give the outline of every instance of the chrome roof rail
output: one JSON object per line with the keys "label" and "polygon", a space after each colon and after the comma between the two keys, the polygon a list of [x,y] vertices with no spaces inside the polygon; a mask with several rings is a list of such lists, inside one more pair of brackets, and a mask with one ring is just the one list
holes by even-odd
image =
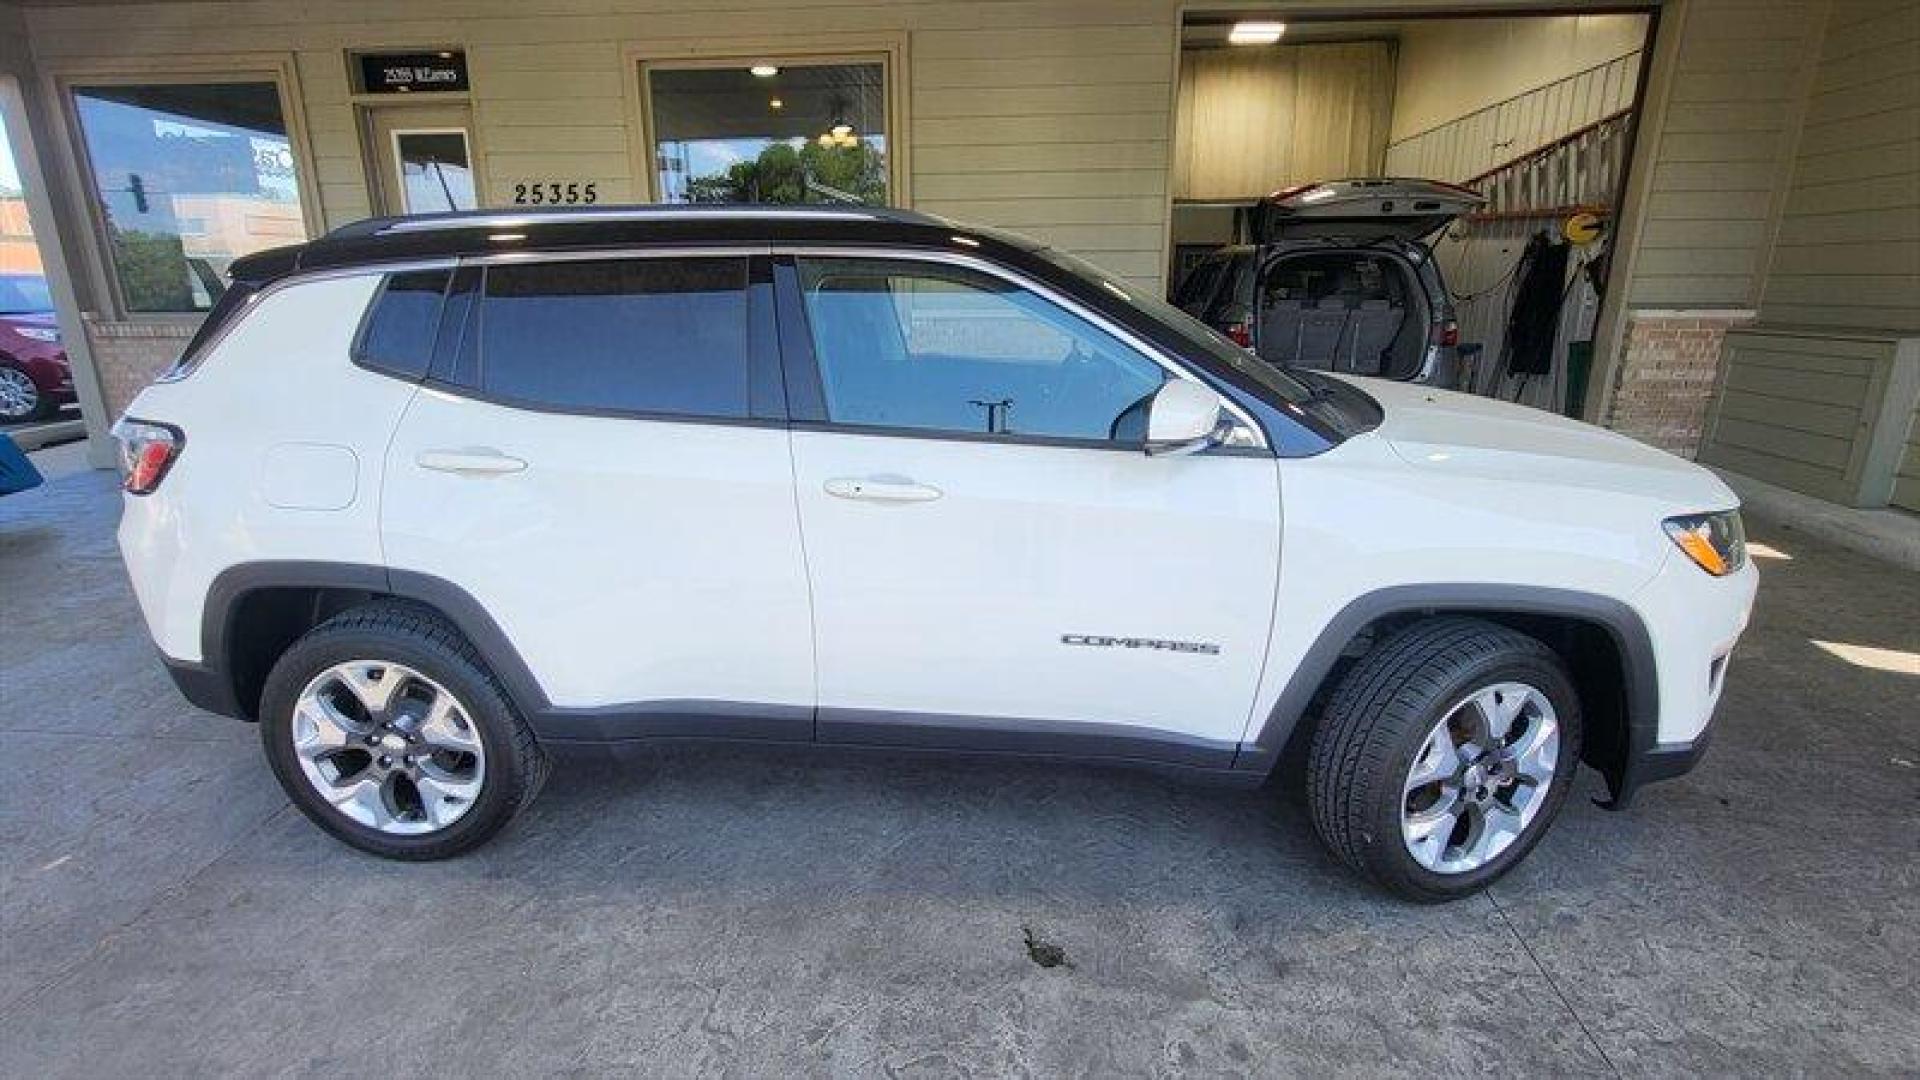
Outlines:
{"label": "chrome roof rail", "polygon": [[519,211],[493,210],[365,220],[334,229],[329,235],[340,237],[363,237],[477,228],[508,228],[580,222],[629,222],[738,219],[745,220],[792,219],[807,220],[922,220],[920,215],[882,209],[826,208],[787,208],[736,206],[688,207],[640,206],[632,207],[577,208]]}

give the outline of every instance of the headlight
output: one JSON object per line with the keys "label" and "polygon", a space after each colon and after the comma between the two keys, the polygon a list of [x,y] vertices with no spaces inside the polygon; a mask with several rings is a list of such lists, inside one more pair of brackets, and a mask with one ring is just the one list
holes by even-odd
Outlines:
{"label": "headlight", "polygon": [[1682,551],[1703,570],[1715,576],[1723,576],[1739,570],[1746,562],[1745,536],[1740,516],[1736,510],[1668,518],[1663,523],[1664,529]]}
{"label": "headlight", "polygon": [[49,343],[57,343],[59,339],[58,329],[37,327],[14,327],[15,331],[22,336],[32,340]]}

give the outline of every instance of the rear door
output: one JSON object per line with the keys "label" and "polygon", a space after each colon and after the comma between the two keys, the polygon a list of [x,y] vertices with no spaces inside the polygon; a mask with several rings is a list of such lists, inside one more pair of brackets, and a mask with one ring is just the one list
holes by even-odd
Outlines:
{"label": "rear door", "polygon": [[720,734],[736,718],[758,733],[810,738],[813,685],[810,611],[795,508],[764,258],[729,252],[680,252],[628,257],[502,259],[462,269],[459,325],[443,331],[434,371],[407,412],[388,451],[382,526],[389,566],[441,578],[468,592],[501,627],[563,719],[559,730],[590,737],[692,730]]}
{"label": "rear door", "polygon": [[1262,200],[1254,209],[1252,229],[1257,244],[1310,241],[1352,246],[1390,240],[1417,241],[1438,231],[1455,218],[1484,204],[1484,198],[1470,189],[1437,181],[1371,178],[1342,180],[1308,185],[1281,192]]}
{"label": "rear door", "polygon": [[855,257],[822,253],[783,266],[781,321],[795,418],[794,466],[815,606],[820,740],[1038,750],[1057,748],[1218,764],[1230,759],[1252,702],[1271,619],[1279,540],[1278,475],[1272,457],[1253,449],[1174,458],[1143,454],[1140,403],[1176,372],[1111,326],[989,266],[945,257]]}

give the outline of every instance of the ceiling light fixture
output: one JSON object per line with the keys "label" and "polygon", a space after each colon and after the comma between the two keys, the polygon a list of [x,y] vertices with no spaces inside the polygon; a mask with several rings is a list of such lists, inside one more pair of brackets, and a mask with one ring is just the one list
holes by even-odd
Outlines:
{"label": "ceiling light fixture", "polygon": [[1228,36],[1229,43],[1235,45],[1270,45],[1280,40],[1286,28],[1284,23],[1276,22],[1246,21],[1234,24]]}
{"label": "ceiling light fixture", "polygon": [[753,76],[761,78],[769,78],[779,74],[779,67],[772,65],[762,64],[752,66],[749,70]]}
{"label": "ceiling light fixture", "polygon": [[784,103],[782,99],[776,97],[769,100],[769,108],[777,110],[784,108]]}

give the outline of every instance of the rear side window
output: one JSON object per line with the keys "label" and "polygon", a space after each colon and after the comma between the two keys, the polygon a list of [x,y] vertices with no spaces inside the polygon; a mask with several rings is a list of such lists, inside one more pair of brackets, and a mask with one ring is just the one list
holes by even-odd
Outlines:
{"label": "rear side window", "polygon": [[737,419],[748,415],[747,260],[743,258],[632,258],[492,266],[487,271],[471,368],[480,391],[489,396],[551,408]]}
{"label": "rear side window", "polygon": [[452,271],[434,270],[388,274],[372,303],[354,350],[354,360],[363,366],[414,379],[425,377],[431,359],[444,296]]}

